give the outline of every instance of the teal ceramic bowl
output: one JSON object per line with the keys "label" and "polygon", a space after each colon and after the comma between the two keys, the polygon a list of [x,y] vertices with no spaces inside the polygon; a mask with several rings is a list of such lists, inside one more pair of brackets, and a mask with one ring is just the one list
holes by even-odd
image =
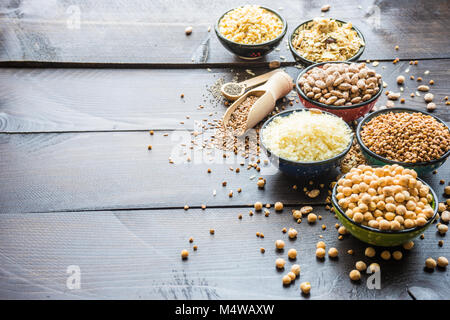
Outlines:
{"label": "teal ceramic bowl", "polygon": [[444,125],[449,130],[450,130],[446,123],[437,117],[426,112],[420,111],[410,108],[394,108],[390,109],[385,109],[374,112],[368,115],[360,121],[356,130],[356,138],[362,152],[369,165],[388,165],[397,164],[402,166],[402,167],[415,170],[419,176],[422,176],[430,173],[437,169],[444,164],[450,154],[450,149],[438,159],[432,161],[426,162],[409,163],[396,161],[385,158],[373,152],[367,147],[366,147],[361,138],[361,131],[363,126],[372,119],[382,114],[391,112],[396,113],[401,112],[416,113],[420,113],[431,116]]}
{"label": "teal ceramic bowl", "polygon": [[437,197],[435,193],[428,184],[427,184],[422,180],[418,178],[424,185],[428,186],[433,197],[431,205],[434,210],[433,217],[423,226],[397,231],[384,231],[359,224],[348,217],[340,207],[336,198],[337,182],[333,189],[332,196],[332,204],[335,212],[339,220],[346,229],[356,238],[366,243],[376,246],[388,247],[401,245],[404,243],[414,239],[421,235],[432,223],[436,217],[438,209],[437,202]]}

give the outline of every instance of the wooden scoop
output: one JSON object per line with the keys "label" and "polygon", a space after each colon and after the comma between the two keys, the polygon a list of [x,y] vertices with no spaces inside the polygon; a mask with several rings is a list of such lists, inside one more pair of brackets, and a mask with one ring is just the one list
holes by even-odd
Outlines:
{"label": "wooden scoop", "polygon": [[[275,73],[280,71],[280,69],[276,69],[269,72],[252,78],[238,83],[239,82],[229,82],[222,85],[221,90],[222,95],[229,100],[234,101],[238,99],[239,97],[243,95],[246,89],[261,84],[265,82]],[[240,87],[240,92],[234,95],[232,95],[228,93],[224,90],[227,85],[235,85]]]}
{"label": "wooden scoop", "polygon": [[224,115],[223,120],[224,126],[227,126],[231,115],[240,104],[249,96],[255,96],[259,97],[253,105],[250,110],[247,118],[247,122],[244,130],[237,134],[239,136],[243,135],[247,130],[252,128],[265,117],[274,109],[277,100],[290,92],[293,86],[293,80],[285,71],[279,71],[274,73],[265,84],[249,91],[242,96],[229,107]]}

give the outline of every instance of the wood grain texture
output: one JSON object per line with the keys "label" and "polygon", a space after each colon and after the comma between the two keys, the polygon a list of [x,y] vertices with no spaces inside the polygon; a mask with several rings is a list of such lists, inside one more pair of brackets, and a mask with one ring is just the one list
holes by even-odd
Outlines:
{"label": "wood grain texture", "polygon": [[[226,109],[222,101],[215,100],[208,90],[220,77],[229,82],[234,76],[242,80],[252,77],[242,68],[227,69],[186,69],[120,70],[108,69],[8,69],[0,72],[0,132],[10,133],[19,132],[109,131],[132,130],[193,130],[195,121],[201,121],[206,118],[220,119]],[[395,80],[401,73],[407,78],[402,96],[406,99],[405,104],[396,103],[397,106],[415,107],[419,110],[427,110],[423,97],[410,98],[410,93],[414,92],[420,83],[409,79],[410,75],[423,78],[423,84],[432,79],[436,82],[431,88],[437,107],[434,113],[446,121],[450,121],[449,107],[444,104],[444,97],[448,95],[450,66],[450,60],[423,60],[416,66],[411,66],[406,62],[401,62],[395,65],[389,62],[381,63],[376,69],[383,77],[388,86],[385,90],[400,92]],[[301,70],[294,67],[287,67],[286,70],[295,80]],[[252,70],[257,74],[264,73],[268,69],[258,68]],[[377,104],[384,105],[387,99],[383,94]],[[278,107],[285,106],[290,109],[288,102],[278,101]],[[301,103],[295,103],[293,108],[301,107]],[[198,105],[203,105],[204,109],[198,109]],[[290,95],[296,97],[294,90]],[[182,92],[185,98],[179,98]]]}
{"label": "wood grain texture", "polygon": [[[218,41],[213,31],[208,33],[208,26],[213,26],[222,13],[243,3],[237,0],[215,1],[113,1],[102,0],[98,1],[26,1],[6,0],[0,6],[0,16],[2,27],[0,42],[0,62],[63,62],[86,63],[136,63],[168,65],[173,64],[192,64],[199,63],[196,52],[205,40],[210,36],[206,63],[219,65],[228,64],[247,64],[224,49]],[[281,56],[292,62],[293,58],[284,42],[297,24],[320,15],[320,7],[328,2],[333,6],[326,15],[352,22],[361,29],[367,40],[367,48],[362,59],[391,59],[397,57],[407,59],[432,58],[450,58],[447,48],[450,47],[449,38],[444,36],[450,11],[446,0],[428,2],[418,1],[376,1],[366,0],[356,3],[350,0],[342,1],[285,1],[280,5],[267,1],[252,1],[246,2],[262,4],[279,10],[288,22],[288,32],[278,52],[271,53],[265,60],[277,59]],[[195,29],[191,36],[186,36],[184,30],[189,24]],[[399,45],[401,50],[395,52],[394,45]]]}
{"label": "wood grain texture", "polygon": [[[271,203],[281,201],[287,204],[312,203],[325,203],[326,191],[322,190],[321,195],[314,199],[308,198],[303,191],[305,184],[310,191],[322,182],[326,185],[337,175],[337,171],[321,180],[315,179],[314,186],[310,186],[307,180],[296,181],[288,178],[270,165],[261,164],[261,172],[240,165],[244,158],[232,154],[224,160],[222,151],[203,151],[199,148],[189,149],[190,134],[186,132],[169,132],[167,137],[164,131],[151,136],[146,132],[44,134],[0,134],[0,182],[0,213],[119,209],[138,208],[182,208],[186,204],[192,207],[199,207],[203,204],[210,206],[233,206],[252,205],[256,201]],[[443,200],[443,185],[438,184],[440,179],[450,181],[449,161],[439,171],[437,175],[432,174],[425,178]],[[257,189],[256,180],[261,176],[268,180],[264,190]],[[240,173],[232,172],[229,167],[242,169]],[[146,149],[149,143],[154,148],[150,151]],[[298,191],[291,188],[294,184],[298,185]],[[173,158],[174,164],[169,164],[169,157]],[[233,198],[228,196],[230,190],[233,190]],[[227,181],[227,187],[222,186],[223,181]],[[217,190],[217,195],[213,196],[213,190]],[[238,193],[237,188],[242,188],[242,192]],[[186,161],[189,155],[192,162]],[[262,163],[266,156],[261,156]],[[209,167],[213,172],[207,173]]]}
{"label": "wood grain texture", "polygon": [[[317,206],[314,211],[324,217],[314,225],[295,223],[287,207],[283,213],[272,213],[269,217],[259,214],[249,217],[245,209],[231,208],[227,209],[146,211],[13,214],[0,215],[0,298],[24,298],[107,299],[111,298],[204,299],[411,299],[408,289],[419,299],[448,299],[450,293],[449,270],[438,269],[431,273],[423,271],[424,262],[427,257],[450,256],[448,244],[438,247],[437,241],[445,238],[437,235],[434,225],[425,233],[425,240],[417,240],[414,250],[405,253],[402,261],[383,261],[379,256],[383,248],[377,248],[377,257],[372,259],[364,256],[365,244],[349,236],[339,241],[334,225],[337,221],[332,214]],[[353,284],[347,275],[359,259],[367,263],[378,262],[381,266],[381,290],[368,290],[366,284],[368,275],[363,274],[361,282]],[[320,240],[326,241],[327,248],[336,247],[339,251],[339,258],[319,261],[315,258],[315,245]],[[66,270],[69,265],[78,265],[81,270],[81,290],[66,289]],[[281,279],[294,263],[301,264],[301,276],[289,287],[283,287]],[[297,240],[291,240],[280,231],[284,227],[294,227],[300,232]],[[304,281],[311,281],[312,289],[310,297],[301,296],[299,284]],[[280,272],[275,269],[275,260],[278,256],[286,259],[286,271]],[[281,238],[287,243],[284,251],[275,251],[274,241]],[[296,262],[287,259],[287,250],[294,247],[298,252]],[[188,261],[182,261],[179,254],[183,248],[189,250],[190,254]],[[257,231],[264,233],[265,239],[255,237]],[[208,234],[210,227],[215,229],[215,235]],[[261,255],[259,248],[264,247],[267,251]],[[354,249],[354,255],[346,254],[349,249]],[[192,251],[193,244],[198,245],[198,251]],[[237,218],[238,213],[243,213],[243,220]],[[190,237],[194,238],[194,244],[188,243]],[[321,229],[322,224],[328,226],[326,230]],[[390,248],[391,252],[399,248]]]}

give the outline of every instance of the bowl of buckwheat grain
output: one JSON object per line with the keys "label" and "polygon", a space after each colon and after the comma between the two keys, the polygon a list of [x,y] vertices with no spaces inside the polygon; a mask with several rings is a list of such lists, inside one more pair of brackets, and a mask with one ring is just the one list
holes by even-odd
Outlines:
{"label": "bowl of buckwheat grain", "polygon": [[359,124],[356,130],[356,138],[362,152],[369,164],[379,165],[394,164],[400,165],[406,168],[413,169],[421,176],[428,174],[436,170],[444,164],[450,154],[450,131],[446,123],[437,117],[428,113],[409,108],[395,108],[391,109],[383,109],[375,112],[365,117]]}
{"label": "bowl of buckwheat grain", "polygon": [[261,58],[276,48],[280,43],[287,31],[287,22],[279,13],[272,9],[257,5],[245,5],[230,10],[224,13],[218,20],[215,26],[215,31],[219,41],[229,51],[244,59],[251,60]]}
{"label": "bowl of buckwheat grain", "polygon": [[434,221],[438,212],[437,197],[431,187],[418,177],[417,172],[394,163],[393,165],[378,166],[360,165],[341,177],[334,186],[332,193],[332,203],[334,210],[344,229],[338,232],[343,235],[349,233],[364,242],[377,246],[395,246],[405,244],[422,234]]}
{"label": "bowl of buckwheat grain", "polygon": [[303,70],[299,75],[296,82],[296,90],[303,105],[307,108],[315,108],[329,112],[341,117],[344,121],[349,122],[353,121],[365,115],[372,110],[383,89],[382,82],[382,77],[364,63],[334,62],[323,62],[311,66]]}

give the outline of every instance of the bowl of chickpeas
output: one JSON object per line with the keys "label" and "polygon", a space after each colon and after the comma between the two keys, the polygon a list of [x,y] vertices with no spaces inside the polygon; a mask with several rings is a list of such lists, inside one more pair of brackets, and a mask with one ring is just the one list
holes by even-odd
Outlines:
{"label": "bowl of chickpeas", "polygon": [[363,165],[351,169],[347,174],[340,178],[333,188],[332,197],[332,204],[338,218],[347,231],[361,241],[377,246],[396,246],[407,242],[419,236],[429,227],[436,217],[438,210],[436,194],[427,183],[417,177],[417,173],[413,170],[395,164],[375,167]]}

